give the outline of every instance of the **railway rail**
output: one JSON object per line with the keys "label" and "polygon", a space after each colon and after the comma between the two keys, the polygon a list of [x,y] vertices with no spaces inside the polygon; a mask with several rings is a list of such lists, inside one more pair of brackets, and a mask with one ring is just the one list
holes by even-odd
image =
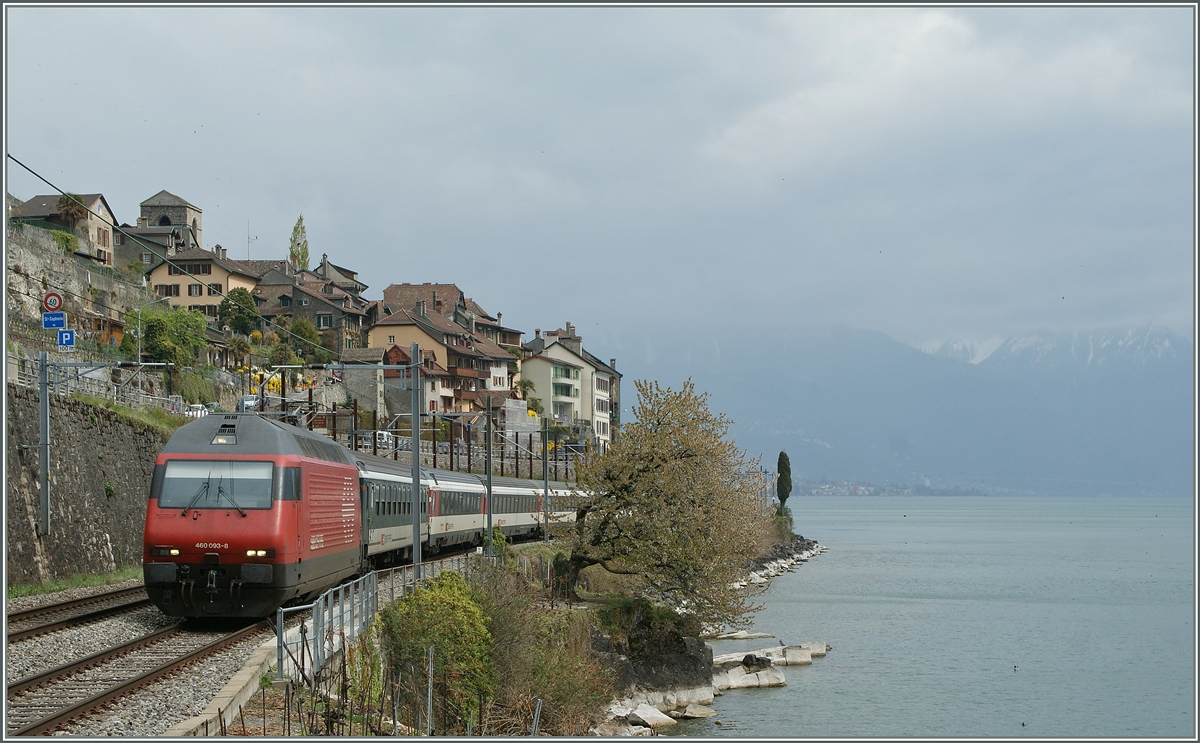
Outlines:
{"label": "railway rail", "polygon": [[126,644],[40,674],[16,681],[7,687],[7,736],[20,736],[44,734],[67,725],[70,721],[216,652],[258,634],[270,632],[272,625],[269,619],[228,633],[196,632],[177,625],[160,630]]}
{"label": "railway rail", "polygon": [[150,605],[144,587],[118,590],[7,614],[7,642],[12,643],[69,627],[87,623]]}

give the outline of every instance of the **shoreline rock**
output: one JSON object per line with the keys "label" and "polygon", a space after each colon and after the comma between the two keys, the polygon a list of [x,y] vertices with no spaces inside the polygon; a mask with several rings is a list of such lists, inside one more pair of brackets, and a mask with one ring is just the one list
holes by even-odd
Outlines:
{"label": "shoreline rock", "polygon": [[[714,657],[711,646],[694,638],[682,638],[683,642],[669,657],[657,658],[655,664],[634,663],[624,656],[618,656],[618,675],[626,681],[627,695],[612,701],[604,721],[589,731],[589,735],[604,737],[632,737],[656,735],[660,728],[676,724],[678,719],[692,719],[716,716],[711,706],[715,697],[721,695],[725,689],[786,686],[786,680],[778,665],[811,665],[813,657],[823,657],[830,648],[825,642],[809,642],[799,645],[771,647],[749,653],[732,653]],[[826,550],[816,542],[798,536],[790,543],[776,546],[766,555],[755,560],[746,580],[735,585],[763,584]],[[762,639],[774,637],[768,633],[743,631],[728,633],[705,633],[704,639]],[[696,667],[702,656],[708,671],[709,683],[702,687],[688,685],[700,681]],[[671,680],[684,685],[659,690],[647,689],[636,681],[671,684]],[[660,663],[672,668],[669,672],[664,667],[652,668]]]}
{"label": "shoreline rock", "polygon": [[786,572],[793,572],[796,565],[805,562],[810,558],[825,552],[826,548],[820,545],[816,541],[797,536],[792,542],[774,547],[769,553],[754,560],[751,568],[744,580],[732,584],[733,587],[743,587],[768,583],[770,579]]}

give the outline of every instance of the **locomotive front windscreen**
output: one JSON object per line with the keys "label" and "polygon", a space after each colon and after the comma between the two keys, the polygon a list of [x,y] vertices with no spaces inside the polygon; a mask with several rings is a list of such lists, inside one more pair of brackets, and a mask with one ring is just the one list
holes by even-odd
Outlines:
{"label": "locomotive front windscreen", "polygon": [[187,509],[204,508],[270,509],[272,505],[272,488],[274,464],[270,462],[240,461],[227,461],[172,460],[167,462],[161,479],[156,477],[156,486],[160,480],[159,493],[151,492],[151,497],[157,496],[159,507]]}

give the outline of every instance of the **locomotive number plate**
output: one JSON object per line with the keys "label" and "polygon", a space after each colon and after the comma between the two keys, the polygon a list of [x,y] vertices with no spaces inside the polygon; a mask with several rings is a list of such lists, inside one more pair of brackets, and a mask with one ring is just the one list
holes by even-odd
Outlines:
{"label": "locomotive number plate", "polygon": [[195,544],[195,549],[228,549],[229,547],[228,543],[209,543],[199,542]]}

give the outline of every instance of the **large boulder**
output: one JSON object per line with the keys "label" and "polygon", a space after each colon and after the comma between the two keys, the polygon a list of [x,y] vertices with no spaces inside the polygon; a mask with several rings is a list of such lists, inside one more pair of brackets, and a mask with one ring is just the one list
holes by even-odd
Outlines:
{"label": "large boulder", "polygon": [[[752,655],[769,658],[773,665],[810,665],[814,656],[824,656],[827,646],[822,641],[792,646],[774,646],[755,651]],[[715,656],[713,660],[714,667],[721,667],[743,662],[746,655],[742,653],[730,653]]]}
{"label": "large boulder", "polygon": [[646,726],[652,728],[658,728],[676,724],[676,720],[665,714],[649,704],[641,704],[626,717],[632,723]]}
{"label": "large boulder", "polygon": [[749,672],[756,672],[764,670],[772,666],[772,662],[770,658],[763,655],[747,654],[743,656],[741,663]]}
{"label": "large boulder", "polygon": [[699,704],[689,704],[682,714],[682,718],[687,719],[695,719],[715,716],[716,712],[711,707]]}
{"label": "large boulder", "polygon": [[786,680],[781,670],[773,666],[759,671],[751,671],[743,665],[738,665],[724,668],[714,673],[712,682],[714,689],[719,690],[734,688],[748,688],[786,686]]}

